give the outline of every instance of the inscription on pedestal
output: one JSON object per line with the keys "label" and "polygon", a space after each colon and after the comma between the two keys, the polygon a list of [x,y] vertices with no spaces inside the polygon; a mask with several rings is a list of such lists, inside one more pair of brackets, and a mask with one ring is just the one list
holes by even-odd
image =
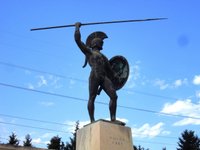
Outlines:
{"label": "inscription on pedestal", "polygon": [[111,144],[118,145],[123,145],[127,143],[128,142],[124,139],[126,138],[120,137],[116,137],[110,136],[109,138],[111,142]]}
{"label": "inscription on pedestal", "polygon": [[78,130],[77,135],[77,149],[75,150],[133,150],[133,147],[131,129],[128,127],[126,127],[102,121],[99,121],[97,122],[87,126],[82,129]]}

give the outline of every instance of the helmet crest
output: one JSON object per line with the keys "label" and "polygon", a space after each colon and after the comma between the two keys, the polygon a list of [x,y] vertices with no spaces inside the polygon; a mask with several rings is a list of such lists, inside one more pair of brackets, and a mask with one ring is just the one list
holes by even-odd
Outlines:
{"label": "helmet crest", "polygon": [[86,44],[87,46],[91,48],[93,39],[98,38],[104,40],[106,38],[108,38],[106,34],[105,33],[100,31],[97,31],[92,33],[87,37]]}

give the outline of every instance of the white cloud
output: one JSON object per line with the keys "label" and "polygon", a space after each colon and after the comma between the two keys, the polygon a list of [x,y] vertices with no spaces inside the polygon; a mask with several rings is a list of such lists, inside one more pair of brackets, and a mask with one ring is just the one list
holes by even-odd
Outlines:
{"label": "white cloud", "polygon": [[40,88],[46,86],[46,87],[48,86],[49,88],[60,89],[62,86],[59,81],[60,81],[60,77],[55,76],[51,75],[45,75],[47,76],[43,75],[41,75],[33,77],[36,79],[35,82],[36,83],[30,83],[26,84],[29,89],[35,89]]}
{"label": "white cloud", "polygon": [[[116,119],[123,122],[127,124],[129,122],[128,119],[124,118],[119,118],[117,117]],[[109,118],[109,120],[110,120],[110,119]]]}
{"label": "white cloud", "polygon": [[141,82],[142,75],[141,77],[140,69],[141,71],[140,64],[142,62],[138,61],[137,61],[133,64],[135,65],[130,65],[129,68],[129,75],[128,80],[126,84],[127,88],[132,88],[136,86],[136,82],[137,84],[141,83],[139,84],[145,84],[145,82],[143,79]]}
{"label": "white cloud", "polygon": [[180,87],[184,85],[187,85],[188,84],[188,80],[185,78],[183,79],[178,79],[173,82],[169,83],[171,82],[167,83],[165,80],[157,79],[154,81],[154,85],[159,87],[161,90],[166,90],[164,89],[170,88],[171,89]]}
{"label": "white cloud", "polygon": [[39,80],[37,84],[38,87],[46,86],[47,85],[47,81],[44,76],[40,75],[42,76],[38,76]]}
{"label": "white cloud", "polygon": [[176,80],[174,83],[174,86],[177,87],[181,86],[182,85],[182,81],[179,79],[180,80]]}
{"label": "white cloud", "polygon": [[28,88],[33,90],[34,89],[36,88],[30,83],[28,85]]}
{"label": "white cloud", "polygon": [[[63,130],[67,132],[73,133],[75,129],[76,121],[65,121],[64,124],[66,124],[67,128],[65,126]],[[79,128],[81,128],[86,125],[91,123],[90,122],[89,120],[87,121],[79,121]],[[127,124],[128,122],[128,120],[124,118],[115,118],[118,120],[123,122]],[[110,120],[110,118],[106,118],[105,120]]]}
{"label": "white cloud", "polygon": [[38,145],[43,144],[41,145],[46,145],[50,142],[49,141],[45,141],[40,138],[33,138],[32,141],[33,144]]}
{"label": "white cloud", "polygon": [[56,77],[56,76],[51,75],[48,77],[49,81],[50,83],[51,81],[51,85],[56,89],[58,89],[62,87],[62,86],[60,83],[59,85],[60,77]]}
{"label": "white cloud", "polygon": [[200,98],[200,91],[196,91],[196,97],[199,98]]}
{"label": "white cloud", "polygon": [[196,75],[193,80],[193,84],[198,85],[200,85],[200,75]]}
{"label": "white cloud", "polygon": [[132,88],[135,87],[135,83],[133,79],[133,75],[134,77],[133,72],[133,66],[130,66],[129,70],[130,68],[129,72],[129,76],[126,84],[128,88]]}
{"label": "white cloud", "polygon": [[73,88],[76,83],[76,81],[72,79],[70,79],[69,82],[69,88]]}
{"label": "white cloud", "polygon": [[53,137],[54,134],[52,133],[46,133],[41,136],[43,138],[49,138]]}
{"label": "white cloud", "polygon": [[[116,120],[120,121],[126,124],[130,121],[129,120],[125,118],[121,118],[117,117]],[[110,118],[106,118],[105,120],[110,121]]]}
{"label": "white cloud", "polygon": [[32,139],[32,143],[39,144],[43,143],[42,142],[41,138],[34,138],[36,139]]}
{"label": "white cloud", "polygon": [[200,125],[200,118],[199,120],[190,118],[187,118],[183,119],[174,123],[173,125],[176,126],[183,126],[192,124],[195,125]]}
{"label": "white cloud", "polygon": [[43,101],[44,102],[39,102],[39,104],[47,107],[53,106],[55,104],[53,102],[49,102]]}
{"label": "white cloud", "polygon": [[184,85],[186,85],[188,84],[188,79],[186,78],[182,79],[179,79],[174,82],[174,86],[172,86],[176,88]]}
{"label": "white cloud", "polygon": [[151,126],[147,123],[142,126],[138,128],[132,128],[132,133],[133,137],[145,138],[147,137],[151,138],[161,135],[165,135],[171,133],[168,131],[166,131],[163,129],[164,123],[161,122],[156,124],[152,126]]}
{"label": "white cloud", "polygon": [[163,80],[157,79],[154,84],[155,86],[159,86],[160,89],[163,90],[169,87],[169,84],[165,83],[167,81]]}
{"label": "white cloud", "polygon": [[131,71],[132,69],[132,75],[134,80],[138,80],[136,79],[140,78],[140,68],[139,63],[141,62],[136,62],[136,63],[133,67],[132,65]]}
{"label": "white cloud", "polygon": [[[65,121],[64,124],[66,124],[67,128],[65,126],[63,130],[67,132],[73,133],[75,129],[76,123],[76,121]],[[79,121],[79,128],[81,128],[86,125],[90,123],[90,121]]]}
{"label": "white cloud", "polygon": [[175,87],[173,88],[177,88],[183,85],[187,85],[188,84],[188,80],[185,78],[183,79],[179,79],[175,80],[172,86],[172,88]]}
{"label": "white cloud", "polygon": [[195,104],[189,99],[185,99],[187,100],[177,100],[176,102],[172,103],[166,103],[161,111],[163,113],[172,114],[176,115],[189,116],[188,118],[185,118],[181,120],[174,123],[174,126],[182,126],[191,124],[196,125],[200,125],[200,119],[194,119],[196,118],[200,118],[200,103]]}

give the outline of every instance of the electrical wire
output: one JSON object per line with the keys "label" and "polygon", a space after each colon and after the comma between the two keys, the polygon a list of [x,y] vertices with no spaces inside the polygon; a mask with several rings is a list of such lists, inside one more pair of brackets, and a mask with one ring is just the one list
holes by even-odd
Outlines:
{"label": "electrical wire", "polygon": [[[5,87],[9,87],[17,89],[25,90],[26,91],[30,91],[43,94],[54,96],[65,98],[73,100],[87,102],[88,100],[76,97],[70,96],[54,93],[38,90],[26,88],[24,87],[13,85],[0,82],[0,85]],[[127,106],[119,105],[117,106],[119,107],[132,110],[145,112],[157,114],[169,116],[178,117],[184,118],[197,119],[198,119],[199,121],[200,117],[194,117],[183,115],[172,114],[161,112],[156,111],[152,110],[150,110],[139,108]],[[97,104],[106,105],[108,105],[108,103],[107,103],[96,101]]]}
{"label": "electrical wire", "polygon": [[6,117],[19,119],[32,121],[37,122],[45,123],[58,125],[65,126],[72,126],[72,125],[61,123],[54,122],[50,121],[43,120],[33,119],[23,117],[11,115],[4,114],[0,114],[0,116],[2,116]]}
{"label": "electrical wire", "polygon": [[71,133],[69,132],[58,130],[46,128],[38,127],[27,125],[12,123],[11,123],[0,121],[1,124],[13,125],[23,127],[37,129],[50,131],[64,133]]}
{"label": "electrical wire", "polygon": [[[39,127],[27,125],[22,124],[12,123],[1,121],[0,120],[0,124],[4,124],[18,126],[27,128],[31,128],[35,129],[44,130],[56,132],[65,133],[70,133],[72,132],[58,130],[46,128]],[[173,139],[178,139],[176,137],[164,136],[155,136],[158,138]],[[134,135],[139,135],[139,136],[144,134],[136,134]]]}
{"label": "electrical wire", "polygon": [[[71,79],[76,81],[88,83],[86,82],[88,81],[80,79],[71,77],[68,77],[64,75],[54,73],[40,70],[36,69],[35,69],[28,67],[23,66],[10,63],[0,61],[0,64],[3,65],[16,68],[20,69],[27,70],[39,73],[42,73],[55,76],[56,77],[58,77],[66,79]],[[131,90],[131,91],[127,89],[123,88],[122,90],[124,91],[137,93],[138,94],[149,96],[161,98],[172,99],[172,100],[176,100],[179,98],[177,98],[166,96],[156,94],[150,93],[145,92],[136,90]]]}
{"label": "electrical wire", "polygon": [[[13,65],[13,66],[9,64],[3,64],[6,65],[13,67],[29,70],[36,72],[44,73],[46,74],[50,74],[58,77],[65,78],[67,77],[65,76],[53,73],[49,73],[44,71],[36,70],[29,68],[25,68],[27,67]],[[177,98],[168,97],[155,94],[148,93],[134,90],[135,91],[131,91],[139,94],[141,94],[149,96],[159,97],[162,98],[175,99]],[[15,116],[7,115],[8,118],[8,116],[11,117],[15,117],[21,119],[25,119],[35,121],[47,123],[52,123],[54,124],[53,122],[39,120],[26,118]],[[123,106],[118,106],[121,107],[129,109],[134,109],[135,111],[135,109],[139,111],[143,111],[152,113],[156,113],[158,112],[154,111],[142,109],[135,108]],[[53,94],[55,96],[63,97],[63,96],[59,94],[51,93],[43,91],[39,92],[37,89],[37,91],[33,91],[33,92],[37,92],[45,94],[49,94],[51,95]],[[174,144],[164,143],[151,142],[139,141],[142,143],[159,144],[172,145]],[[15,86],[8,86],[11,87],[25,90],[24,88]],[[97,102],[97,103],[105,105],[105,103]],[[70,97],[66,96],[64,96],[64,98],[69,98],[70,100]],[[80,99],[81,101],[85,101],[86,100]],[[125,89],[121,89],[126,91],[128,90]],[[7,86],[5,85],[7,84],[3,85],[1,86]],[[0,114],[0,115],[4,115],[5,114]],[[187,117],[185,116],[180,116],[183,117]],[[59,124],[60,123],[55,123],[55,124]],[[75,97],[71,97],[72,99]],[[25,125],[25,127],[29,127],[27,126]],[[79,99],[78,97],[77,101]],[[43,128],[38,128],[41,129]],[[1,61],[0,63],[2,63]],[[81,81],[83,81],[82,79]],[[86,82],[85,80],[84,82]],[[36,128],[35,126],[34,128]],[[171,117],[171,114],[170,115]]]}
{"label": "electrical wire", "polygon": [[35,69],[28,67],[23,66],[10,63],[0,61],[0,64],[3,65],[16,68],[26,70],[35,72],[40,73],[42,73],[55,76],[56,77],[67,79],[71,79],[82,82],[88,82],[86,80],[76,79],[78,78],[68,77],[63,75],[50,72],[40,70],[36,69]]}
{"label": "electrical wire", "polygon": [[134,140],[134,141],[142,143],[152,144],[156,144],[168,146],[178,146],[176,144],[168,143],[156,142],[152,142],[140,140]]}

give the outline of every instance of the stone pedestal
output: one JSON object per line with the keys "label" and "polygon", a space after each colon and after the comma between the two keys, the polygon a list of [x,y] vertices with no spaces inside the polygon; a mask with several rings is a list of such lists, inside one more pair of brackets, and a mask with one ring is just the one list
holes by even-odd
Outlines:
{"label": "stone pedestal", "polygon": [[127,127],[115,124],[114,123],[102,120],[100,120],[98,121],[93,123],[86,126],[82,128],[77,131],[76,148],[76,150],[133,150],[133,147],[131,129],[128,127]]}

